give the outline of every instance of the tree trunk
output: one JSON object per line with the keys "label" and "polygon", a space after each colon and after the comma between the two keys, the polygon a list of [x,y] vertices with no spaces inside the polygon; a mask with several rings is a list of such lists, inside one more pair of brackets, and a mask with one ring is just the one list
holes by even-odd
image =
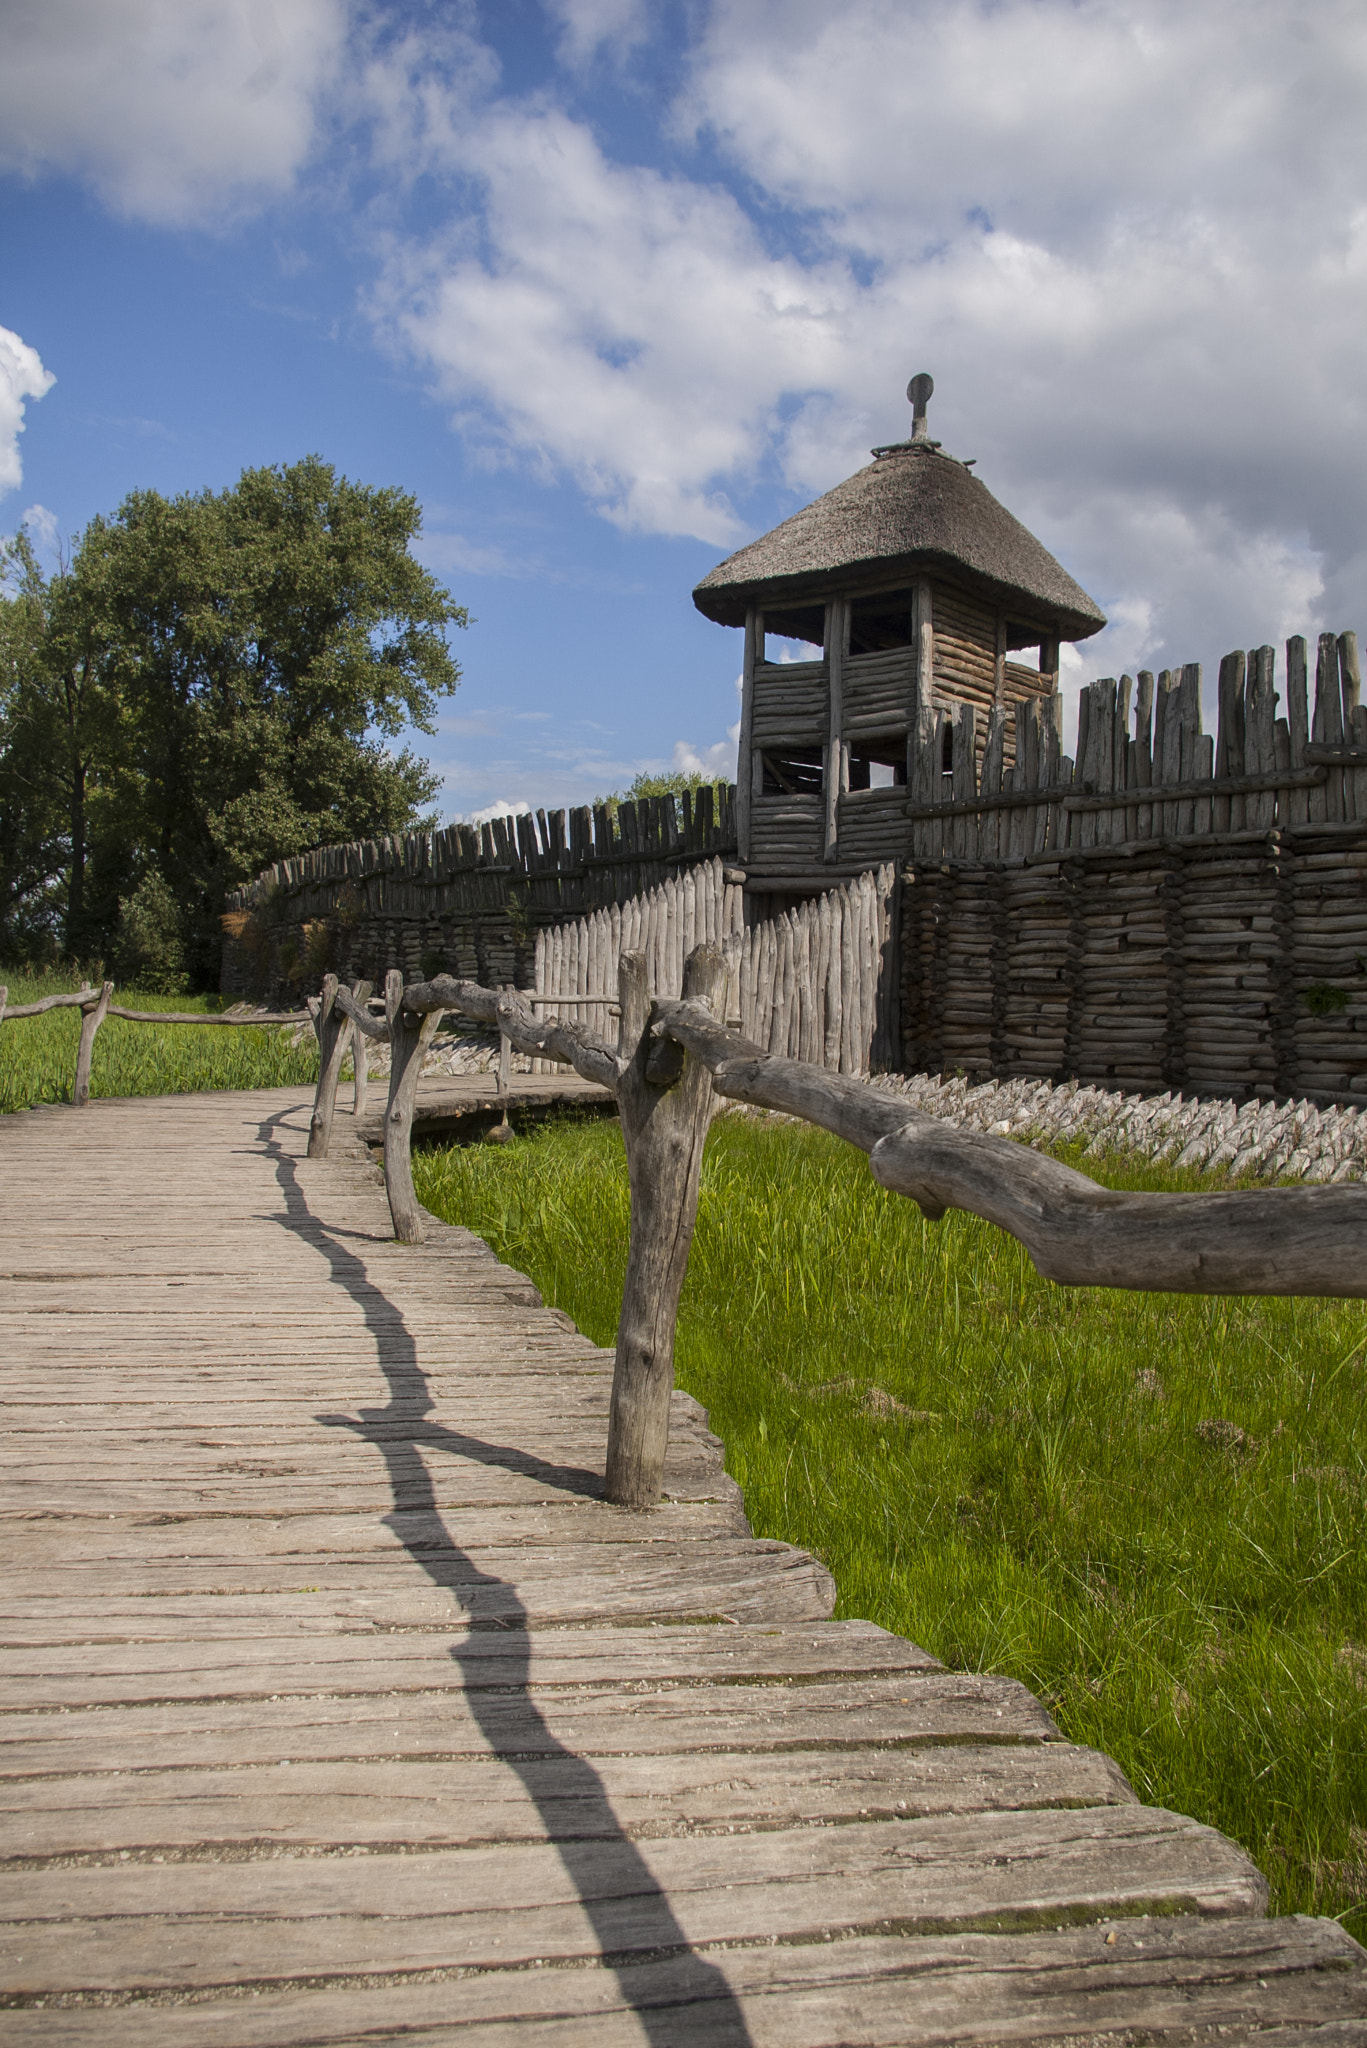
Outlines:
{"label": "tree trunk", "polygon": [[69,820],[71,855],[66,914],[66,942],[68,952],[74,956],[84,947],[85,935],[86,803],[86,762],[77,754],[72,764],[69,805]]}

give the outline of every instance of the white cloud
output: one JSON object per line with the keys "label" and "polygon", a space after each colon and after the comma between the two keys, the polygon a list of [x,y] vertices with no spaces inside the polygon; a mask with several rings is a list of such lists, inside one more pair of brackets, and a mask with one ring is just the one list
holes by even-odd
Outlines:
{"label": "white cloud", "polygon": [[41,399],[56,381],[54,375],[45,369],[36,350],[7,328],[0,327],[0,493],[16,488],[22,480],[23,471],[18,437],[23,432],[25,423],[25,400]]}
{"label": "white cloud", "polygon": [[671,764],[672,770],[687,775],[697,775],[709,779],[735,779],[740,728],[738,724],[728,729],[728,739],[700,748],[682,740],[674,742]]}
{"label": "white cloud", "polygon": [[574,69],[582,68],[603,51],[617,61],[644,42],[649,34],[649,12],[644,0],[545,0],[547,13],[560,29],[559,52],[562,61]]}
{"label": "white cloud", "polygon": [[833,367],[831,310],[850,294],[842,265],[809,266],[767,253],[756,227],[728,191],[610,162],[586,127],[551,105],[498,103],[441,124],[424,108],[413,146],[427,164],[439,146],[448,172],[481,181],[484,236],[476,241],[463,214],[445,235],[396,249],[372,304],[383,331],[427,365],[469,438],[572,476],[605,515],[628,530],[695,534],[721,546],[743,532],[722,483],[746,478],[765,454],[780,392],[821,379]]}
{"label": "white cloud", "polygon": [[[418,11],[348,0],[9,0],[0,17],[0,168],[80,175],[121,211],[169,224],[218,217],[290,189],[330,124],[352,122],[353,157],[381,188],[365,219],[388,238],[369,309],[387,344],[421,364],[477,458],[571,479],[620,528],[736,544],[756,493],[794,508],[906,429],[906,375],[925,366],[938,377],[931,427],[952,451],[980,456],[981,476],[1115,615],[1107,635],[1081,651],[1086,670],[1214,658],[1227,645],[1352,621],[1367,575],[1367,387],[1360,372],[1367,300],[1367,16],[1354,0],[854,0],[717,0],[679,16],[693,39],[672,119],[675,145],[707,149],[694,176],[615,159],[600,128],[571,112],[576,79],[595,61],[634,53],[633,90],[640,88],[658,15],[644,0],[543,0],[563,69],[545,92],[510,95],[469,0]],[[432,535],[431,556],[473,573],[514,574],[518,564],[484,539]],[[15,481],[23,401],[8,363],[0,363],[0,482]],[[401,232],[399,207],[421,178],[422,232]]]}
{"label": "white cloud", "polygon": [[479,826],[503,816],[530,813],[532,806],[523,798],[512,800],[500,798],[473,812],[469,817],[458,821]]}
{"label": "white cloud", "polygon": [[60,525],[56,514],[40,503],[34,503],[25,509],[19,523],[27,529],[38,556],[55,565],[60,560],[61,548]]}
{"label": "white cloud", "polygon": [[[702,20],[676,133],[705,136],[739,175],[736,189],[613,161],[589,127],[548,98],[498,99],[486,82],[442,120],[424,108],[422,165],[450,177],[456,216],[446,232],[394,247],[374,308],[388,336],[426,365],[460,429],[491,456],[573,476],[602,513],[624,527],[733,544],[745,529],[736,505],[778,468],[794,505],[847,474],[908,423],[901,392],[913,368],[937,374],[931,426],[1117,615],[1112,635],[1082,651],[1086,667],[1204,658],[1295,626],[1350,623],[1367,567],[1361,336],[1367,323],[1367,15],[1349,0],[1293,8],[1269,0],[924,0],[717,0]],[[584,4],[584,35],[611,11]]]}
{"label": "white cloud", "polygon": [[[734,779],[736,775],[740,732],[739,714],[736,722],[728,726],[726,740],[699,748],[687,741],[679,740],[674,743],[671,764],[673,769],[684,774],[698,775],[713,779],[721,778]],[[743,695],[743,676],[737,675],[734,685],[738,708]]]}
{"label": "white cloud", "polygon": [[113,210],[160,224],[185,224],[259,203],[289,187],[314,144],[317,100],[336,74],[347,31],[346,0],[8,0],[0,17],[0,167],[32,177],[56,169],[88,180]]}

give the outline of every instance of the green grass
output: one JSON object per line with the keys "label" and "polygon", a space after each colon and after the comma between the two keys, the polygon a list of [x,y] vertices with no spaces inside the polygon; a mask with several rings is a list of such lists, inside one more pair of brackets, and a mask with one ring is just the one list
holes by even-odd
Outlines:
{"label": "green grass", "polygon": [[[316,1040],[295,1047],[288,1029],[200,1029],[194,1026],[147,1026],[110,1018],[103,1023],[94,1043],[91,1096],[136,1096],[313,1083],[318,1073]],[[0,1022],[0,1112],[19,1111],[33,1104],[70,1101],[80,1027],[80,1011],[65,1008],[31,1019]],[[8,1003],[19,1005],[80,987],[81,975],[67,972],[37,975],[0,968],[0,982],[8,982]],[[130,987],[118,991],[114,1000],[134,1009],[214,1012],[226,1006],[221,998],[153,995]]]}
{"label": "green grass", "polygon": [[[1240,1840],[1270,1878],[1276,1910],[1333,1913],[1367,1936],[1367,1362],[1367,1309],[1355,1303],[1176,1297],[1062,1289],[1040,1279],[1012,1239],[962,1214],[928,1226],[913,1205],[879,1190],[858,1153],[817,1131],[726,1116],[709,1137],[697,1230],[678,1334],[678,1381],[708,1406],[757,1533],[810,1547],[835,1574],[841,1615],[866,1616],[916,1640],[953,1666],[1014,1675],[1047,1701],[1067,1735],[1114,1755],[1143,1799],[1194,1815]],[[428,1207],[479,1232],[600,1344],[613,1341],[625,1254],[629,1202],[619,1127],[590,1124],[545,1129],[498,1151],[478,1147],[415,1155],[416,1189]],[[1115,1158],[1087,1165],[1110,1185],[1167,1188],[1210,1184]],[[870,1413],[871,1386],[915,1412]],[[1235,1444],[1198,1429],[1215,1420],[1247,1433]]]}

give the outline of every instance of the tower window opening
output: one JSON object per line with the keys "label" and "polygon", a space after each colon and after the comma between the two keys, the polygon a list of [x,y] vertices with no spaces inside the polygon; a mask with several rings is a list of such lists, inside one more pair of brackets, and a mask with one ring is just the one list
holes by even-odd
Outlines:
{"label": "tower window opening", "polygon": [[766,612],[763,619],[764,635],[760,653],[761,660],[772,663],[820,661],[824,657],[825,605],[816,605]]}
{"label": "tower window opening", "polygon": [[850,607],[850,654],[856,655],[909,647],[911,642],[913,597],[910,589],[855,598]]}
{"label": "tower window opening", "polygon": [[906,786],[906,741],[904,736],[895,734],[851,740],[849,755],[849,787],[851,791]]}
{"label": "tower window opening", "polygon": [[819,748],[784,748],[762,750],[762,790],[764,794],[819,795],[823,788],[823,750]]}

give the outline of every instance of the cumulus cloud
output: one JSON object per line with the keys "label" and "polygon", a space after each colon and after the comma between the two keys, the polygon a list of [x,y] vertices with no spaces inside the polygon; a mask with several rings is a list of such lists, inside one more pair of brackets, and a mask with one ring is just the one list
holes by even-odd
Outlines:
{"label": "cumulus cloud", "polygon": [[697,775],[711,780],[734,779],[736,774],[739,724],[728,729],[728,739],[700,748],[682,740],[674,742],[670,767],[676,772],[686,775]]}
{"label": "cumulus cloud", "polygon": [[[469,0],[425,10],[351,0],[10,0],[0,24],[0,166],[82,175],[122,212],[171,223],[217,216],[289,189],[330,124],[351,123],[352,158],[376,184],[366,222],[385,239],[368,309],[386,344],[420,366],[477,458],[575,482],[601,514],[629,532],[695,536],[722,550],[848,473],[908,422],[900,394],[912,369],[936,374],[932,428],[1064,561],[1114,618],[1081,655],[1087,672],[1215,657],[1227,646],[1353,621],[1367,570],[1367,395],[1360,367],[1367,298],[1367,16],[1355,0],[916,0],[714,0],[676,17],[688,42],[652,74],[680,78],[657,161],[613,155],[607,100],[579,109],[603,62],[629,53],[638,108],[662,15],[643,0],[542,0],[561,63],[542,91],[511,92]],[[508,566],[488,543],[452,533],[433,542],[454,563],[490,574]],[[0,463],[23,414],[0,383]]]}
{"label": "cumulus cloud", "polygon": [[426,365],[460,429],[490,455],[572,475],[603,514],[624,527],[735,544],[753,488],[781,483],[793,506],[864,462],[870,445],[906,431],[901,392],[913,368],[937,374],[932,426],[1115,614],[1115,627],[1082,656],[1089,670],[1205,657],[1297,627],[1348,623],[1360,596],[1367,517],[1361,336],[1367,312],[1367,16],[1345,0],[1292,9],[1275,0],[1214,0],[1197,10],[1173,0],[879,0],[717,0],[702,21],[673,125],[683,147],[701,137],[730,184],[613,160],[590,125],[549,97],[468,96],[441,128],[444,170],[462,196],[446,231],[394,248],[374,308],[389,338]]}
{"label": "cumulus cloud", "polygon": [[730,192],[609,160],[587,127],[553,106],[497,103],[448,134],[448,167],[480,181],[484,235],[475,240],[463,215],[446,234],[397,250],[374,297],[374,310],[388,334],[429,366],[467,435],[570,474],[605,515],[628,530],[693,534],[724,545],[744,532],[724,485],[749,474],[763,457],[781,390],[819,378],[829,370],[830,308],[847,290],[843,269],[769,256],[756,227]]}
{"label": "cumulus cloud", "polygon": [[[734,779],[736,775],[740,732],[739,714],[737,720],[726,728],[726,739],[700,748],[689,741],[679,740],[673,744],[671,766],[675,771],[688,775],[697,775],[712,779]],[[735,680],[735,691],[738,708],[743,694],[743,677],[738,675]]]}
{"label": "cumulus cloud", "polygon": [[650,31],[649,12],[644,0],[545,0],[546,11],[559,30],[559,54],[562,62],[577,70],[603,52],[617,61],[646,41]]}
{"label": "cumulus cloud", "polygon": [[25,401],[42,398],[56,381],[54,375],[45,369],[36,350],[7,328],[0,327],[0,493],[16,488],[22,480],[23,473],[19,442],[25,423]]}
{"label": "cumulus cloud", "polygon": [[59,522],[56,513],[40,503],[34,503],[26,508],[21,516],[20,524],[28,531],[37,555],[54,566],[60,561],[62,542]]}
{"label": "cumulus cloud", "polygon": [[512,815],[529,813],[532,807],[523,797],[514,800],[504,799],[496,799],[482,808],[471,813],[469,817],[458,821],[478,826],[491,822],[495,818]]}
{"label": "cumulus cloud", "polygon": [[314,145],[319,97],[336,74],[347,35],[346,0],[8,0],[0,20],[0,168],[34,177],[54,169],[86,179],[114,211],[159,224],[196,222],[258,203],[288,188]]}

